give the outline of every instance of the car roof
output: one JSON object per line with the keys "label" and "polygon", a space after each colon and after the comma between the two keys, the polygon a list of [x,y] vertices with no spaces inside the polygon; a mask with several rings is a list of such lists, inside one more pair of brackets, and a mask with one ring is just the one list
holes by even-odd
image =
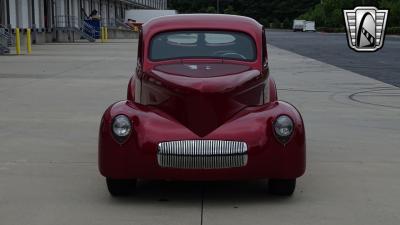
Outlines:
{"label": "car roof", "polygon": [[199,29],[226,30],[230,30],[239,31],[251,34],[254,38],[262,32],[262,25],[252,18],[241,16],[221,14],[181,14],[177,15],[174,15],[158,17],[151,20],[145,23],[142,27],[143,35],[148,37],[160,32],[172,30],[186,30],[190,29],[194,30]]}

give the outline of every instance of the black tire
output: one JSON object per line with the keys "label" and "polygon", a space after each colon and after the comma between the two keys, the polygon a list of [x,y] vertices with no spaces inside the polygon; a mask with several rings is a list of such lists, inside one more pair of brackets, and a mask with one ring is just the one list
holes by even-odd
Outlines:
{"label": "black tire", "polygon": [[117,197],[130,195],[130,194],[134,193],[134,192],[136,188],[136,179],[118,179],[106,178],[106,181],[109,192],[111,195]]}
{"label": "black tire", "polygon": [[295,189],[296,183],[296,179],[270,179],[268,183],[268,190],[270,194],[284,196],[291,196],[293,193]]}

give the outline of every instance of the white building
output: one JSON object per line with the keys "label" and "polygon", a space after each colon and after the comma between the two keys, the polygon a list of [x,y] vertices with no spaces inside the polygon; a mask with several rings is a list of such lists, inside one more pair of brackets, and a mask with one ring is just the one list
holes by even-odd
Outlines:
{"label": "white building", "polygon": [[54,42],[54,36],[58,34],[57,41],[62,35],[58,33],[66,33],[58,28],[67,27],[82,27],[81,22],[94,10],[96,10],[101,19],[102,25],[111,28],[117,28],[123,26],[125,10],[138,8],[161,9],[167,9],[167,0],[0,0],[0,26],[9,28],[11,30],[18,28],[23,30],[30,27],[37,37],[44,35],[41,33],[52,33]]}

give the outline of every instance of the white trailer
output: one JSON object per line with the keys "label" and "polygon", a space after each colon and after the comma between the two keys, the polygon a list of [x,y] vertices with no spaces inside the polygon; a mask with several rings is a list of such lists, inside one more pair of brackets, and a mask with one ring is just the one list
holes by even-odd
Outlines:
{"label": "white trailer", "polygon": [[125,17],[125,23],[129,22],[128,21],[128,20],[132,20],[136,22],[137,23],[144,23],[154,18],[162,16],[173,15],[174,15],[178,13],[174,10],[158,10],[138,9],[133,9],[131,10],[126,10]]}
{"label": "white trailer", "polygon": [[315,21],[305,21],[304,23],[303,32],[310,31],[316,32],[314,31],[316,31],[315,26]]}
{"label": "white trailer", "polygon": [[304,20],[297,20],[296,18],[293,22],[293,31],[303,31],[305,24],[306,21]]}

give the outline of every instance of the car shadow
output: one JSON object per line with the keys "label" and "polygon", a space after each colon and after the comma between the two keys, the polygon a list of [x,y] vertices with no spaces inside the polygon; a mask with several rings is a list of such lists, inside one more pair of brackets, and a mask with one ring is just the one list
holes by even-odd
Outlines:
{"label": "car shadow", "polygon": [[139,181],[135,192],[131,196],[119,197],[118,198],[110,197],[115,203],[129,203],[152,204],[156,202],[161,203],[176,204],[195,203],[193,202],[223,205],[231,206],[235,208],[235,204],[249,204],[266,203],[277,204],[298,201],[297,197],[274,196],[268,193],[268,182],[265,180],[260,180],[256,181],[209,181],[203,182],[181,181]]}

